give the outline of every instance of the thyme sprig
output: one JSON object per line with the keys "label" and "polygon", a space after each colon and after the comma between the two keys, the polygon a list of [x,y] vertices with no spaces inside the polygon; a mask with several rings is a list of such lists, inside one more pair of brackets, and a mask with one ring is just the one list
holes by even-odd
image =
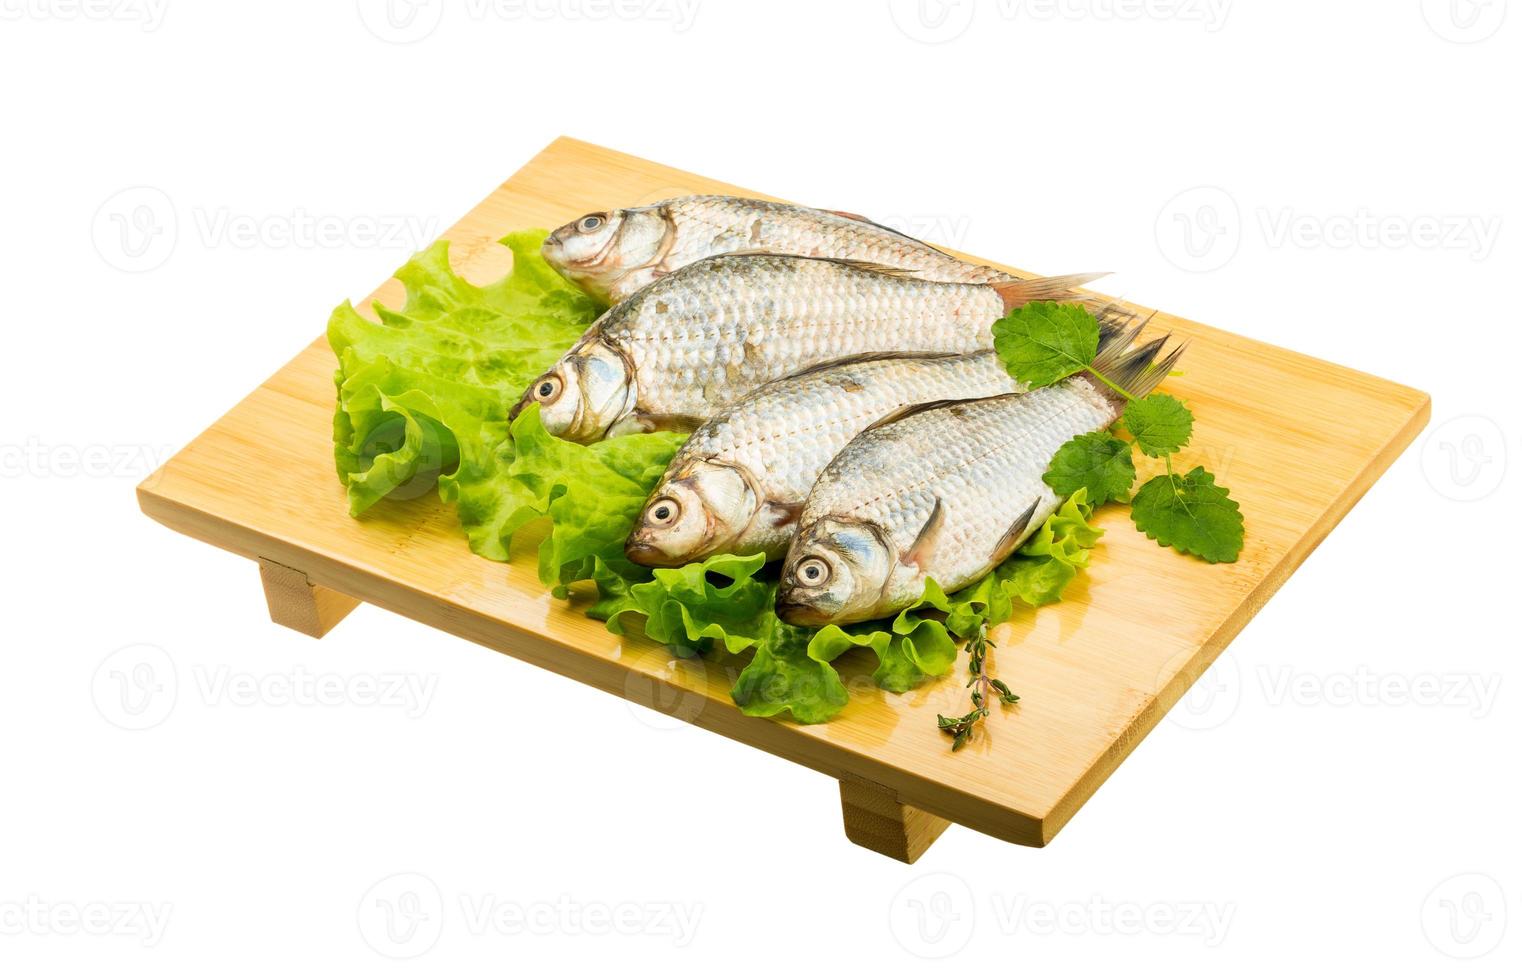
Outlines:
{"label": "thyme sprig", "polygon": [[989,715],[991,703],[995,700],[1004,705],[1013,705],[1019,701],[1019,696],[1013,693],[1003,681],[989,674],[987,668],[988,652],[996,646],[988,639],[988,624],[982,622],[967,642],[969,678],[966,687],[971,689],[970,699],[974,708],[963,716],[949,717],[937,714],[939,729],[953,738],[952,751],[960,750],[972,737],[977,724]]}

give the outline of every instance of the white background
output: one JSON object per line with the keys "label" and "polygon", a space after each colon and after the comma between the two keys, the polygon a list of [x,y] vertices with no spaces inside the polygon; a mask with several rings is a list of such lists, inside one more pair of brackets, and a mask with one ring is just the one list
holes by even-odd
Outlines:
{"label": "white background", "polygon": [[[1517,977],[1522,955],[1517,779],[1516,499],[1522,472],[1515,272],[1522,257],[1517,131],[1522,14],[1502,0],[954,2],[841,4],[548,0],[529,8],[461,0],[377,3],[0,0],[0,76],[5,94],[0,266],[3,271],[4,652],[0,718],[7,770],[0,822],[0,972],[6,976],[401,975],[908,975],[912,971],[1219,976],[1349,971],[1385,976]],[[1114,268],[1110,292],[1430,390],[1434,423],[1232,645],[1219,668],[1153,733],[1046,850],[1022,849],[955,827],[912,869],[848,844],[830,779],[369,607],[319,643],[268,624],[253,565],[160,528],[136,511],[133,484],[316,336],[338,300],[359,297],[561,132],[805,202],[881,216],[925,238],[1045,272]],[[315,680],[343,688],[335,703],[315,703],[298,691]]]}

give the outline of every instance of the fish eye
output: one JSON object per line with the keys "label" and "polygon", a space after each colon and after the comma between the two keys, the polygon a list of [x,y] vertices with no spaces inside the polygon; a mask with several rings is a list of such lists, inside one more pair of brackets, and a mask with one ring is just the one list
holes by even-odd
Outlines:
{"label": "fish eye", "polygon": [[661,497],[651,503],[646,512],[646,521],[651,525],[659,527],[672,525],[680,514],[680,504],[671,497]]}
{"label": "fish eye", "polygon": [[558,397],[563,387],[561,379],[555,375],[547,375],[535,384],[533,393],[536,400],[547,403]]}
{"label": "fish eye", "polygon": [[831,573],[831,567],[826,561],[817,557],[810,557],[802,561],[796,566],[794,574],[799,583],[812,586],[823,585],[829,580]]}
{"label": "fish eye", "polygon": [[602,226],[606,220],[603,214],[595,213],[586,215],[578,221],[577,226],[578,231],[585,233],[591,232]]}

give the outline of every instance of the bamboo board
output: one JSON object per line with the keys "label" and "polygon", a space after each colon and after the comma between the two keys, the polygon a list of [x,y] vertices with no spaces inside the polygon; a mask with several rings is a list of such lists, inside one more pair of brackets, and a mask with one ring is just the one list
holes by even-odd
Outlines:
{"label": "bamboo board", "polygon": [[[470,554],[452,512],[431,494],[409,502],[385,502],[359,520],[351,519],[331,459],[334,357],[321,337],[138,487],[142,510],[175,530],[260,561],[272,618],[320,637],[358,601],[369,602],[697,724],[840,779],[847,834],[862,845],[913,861],[950,820],[1014,843],[1040,846],[1049,841],[1426,424],[1431,406],[1426,394],[1372,376],[1161,313],[1152,326],[1190,341],[1187,370],[1164,387],[1192,404],[1198,420],[1193,445],[1178,462],[1207,464],[1240,501],[1248,520],[1246,548],[1236,565],[1207,565],[1159,548],[1132,529],[1122,508],[1100,512],[1106,534],[1090,570],[1060,602],[999,629],[996,671],[1023,699],[955,756],[933,722],[935,714],[965,711],[961,680],[948,679],[898,697],[878,690],[867,679],[871,664],[844,658],[837,663],[853,697],[841,716],[811,727],[741,715],[727,693],[744,659],[690,662],[643,638],[617,638],[581,613],[586,597],[567,603],[552,599],[535,579],[532,541],[516,544],[511,564],[492,563]],[[691,193],[755,193],[563,137],[549,146],[446,233],[456,270],[478,283],[501,275],[511,259],[496,239],[513,228],[556,226],[588,211]],[[401,306],[401,285],[391,279],[369,298]],[[1295,392],[1295,416],[1280,414],[1285,391]],[[1307,456],[1318,460],[1313,469],[1284,464]]]}

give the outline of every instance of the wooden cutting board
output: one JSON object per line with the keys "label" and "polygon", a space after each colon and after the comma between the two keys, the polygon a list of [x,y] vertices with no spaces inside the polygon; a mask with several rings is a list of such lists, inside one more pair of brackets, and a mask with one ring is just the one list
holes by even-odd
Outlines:
{"label": "wooden cutting board", "polygon": [[[840,779],[846,833],[860,844],[911,862],[952,821],[1018,844],[1043,845],[1054,836],[1423,427],[1429,416],[1429,396],[1408,387],[1162,313],[1151,327],[1191,341],[1184,373],[1164,386],[1190,403],[1198,419],[1193,445],[1178,461],[1186,467],[1202,461],[1233,491],[1247,517],[1246,549],[1234,565],[1208,565],[1160,548],[1132,529],[1123,507],[1100,512],[1106,535],[1089,571],[1058,605],[1021,615],[997,632],[996,671],[1022,698],[989,722],[987,733],[953,756],[934,716],[966,710],[961,679],[952,677],[900,696],[879,691],[866,679],[872,664],[843,657],[837,664],[853,695],[843,713],[827,724],[808,726],[743,716],[727,693],[744,660],[684,661],[648,639],[615,637],[582,613],[586,598],[553,600],[536,580],[532,540],[517,545],[510,565],[472,556],[452,512],[435,497],[381,504],[361,519],[350,519],[331,456],[334,357],[321,337],[137,488],[142,510],[171,528],[259,561],[271,616],[318,637],[363,600],[699,725]],[[585,212],[693,193],[760,194],[563,137],[549,146],[446,233],[457,271],[479,283],[503,274],[511,258],[495,241],[510,229],[557,226]],[[399,308],[403,289],[392,279],[369,297]],[[1294,414],[1284,414],[1285,393],[1293,393]]]}

